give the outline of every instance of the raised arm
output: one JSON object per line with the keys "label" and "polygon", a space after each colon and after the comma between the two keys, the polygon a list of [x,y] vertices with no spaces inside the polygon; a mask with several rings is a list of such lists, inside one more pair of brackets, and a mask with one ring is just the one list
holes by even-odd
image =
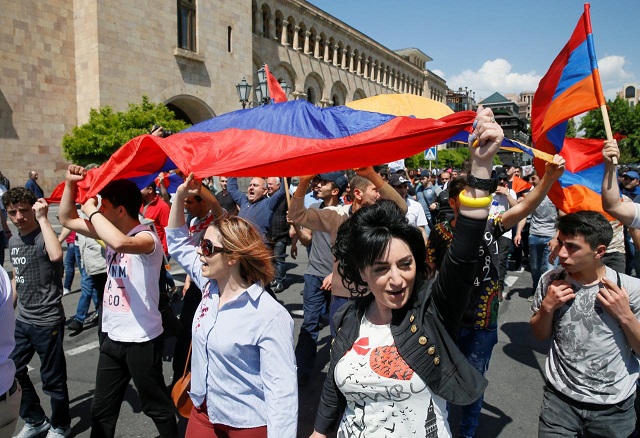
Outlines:
{"label": "raised arm", "polygon": [[86,169],[81,166],[75,165],[69,165],[65,177],[66,181],[59,208],[59,222],[65,227],[81,234],[96,239],[100,239],[89,221],[79,217],[77,211],[75,201],[77,190],[77,182],[84,180],[87,173]]}
{"label": "raised arm", "polygon": [[603,155],[605,166],[605,172],[601,189],[602,205],[605,212],[617,219],[625,225],[630,226],[635,221],[640,219],[635,217],[640,215],[640,210],[632,203],[625,203],[621,202],[619,189],[617,179],[617,173],[616,166],[613,162],[613,158],[619,159],[620,153],[616,140],[608,140],[604,142]]}
{"label": "raised arm", "polygon": [[57,262],[63,259],[63,253],[60,242],[48,219],[48,205],[45,199],[39,198],[33,206],[33,210],[35,214],[36,221],[39,223],[43,237],[46,251],[51,262]]}
{"label": "raised arm", "polygon": [[[491,200],[491,194],[485,190],[467,186],[458,199],[460,207],[452,244],[444,259],[432,293],[434,303],[442,320],[450,332],[456,331],[466,306],[471,289],[480,247],[486,225],[486,221]],[[474,124],[474,130],[469,140],[471,161],[471,174],[478,179],[490,179],[493,159],[504,137],[501,127],[496,123],[491,110],[487,108],[479,111]],[[473,147],[474,139],[478,139],[478,147]]]}
{"label": "raised arm", "polygon": [[386,199],[394,201],[406,215],[408,210],[408,206],[405,200],[399,195],[395,189],[385,182],[383,178],[375,171],[373,167],[369,166],[369,167],[355,169],[355,172],[359,175],[364,177],[371,181],[378,190],[380,194],[380,199]]}
{"label": "raised arm", "polygon": [[249,202],[247,195],[240,191],[238,187],[237,178],[233,177],[229,177],[227,180],[227,190],[230,195],[236,204],[240,207],[242,207]]}
{"label": "raised arm", "polygon": [[554,183],[561,177],[565,169],[565,160],[559,155],[554,155],[552,163],[547,162],[545,165],[545,173],[538,185],[525,196],[522,201],[503,213],[502,217],[502,221],[504,229],[510,229],[534,211],[544,199]]}

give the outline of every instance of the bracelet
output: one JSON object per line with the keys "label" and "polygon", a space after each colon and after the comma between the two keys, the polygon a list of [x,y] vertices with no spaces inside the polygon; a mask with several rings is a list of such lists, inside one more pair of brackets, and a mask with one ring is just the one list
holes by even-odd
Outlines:
{"label": "bracelet", "polygon": [[492,196],[488,196],[480,198],[473,198],[466,196],[466,190],[463,190],[459,195],[459,203],[467,207],[474,208],[484,208],[489,206],[492,202]]}
{"label": "bracelet", "polygon": [[92,219],[94,215],[99,214],[100,214],[100,211],[99,210],[94,212],[89,216],[89,222],[92,223]]}

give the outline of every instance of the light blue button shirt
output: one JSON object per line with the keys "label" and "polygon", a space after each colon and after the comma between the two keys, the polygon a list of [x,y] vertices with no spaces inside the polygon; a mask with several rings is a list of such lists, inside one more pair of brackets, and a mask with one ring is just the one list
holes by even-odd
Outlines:
{"label": "light blue button shirt", "polygon": [[218,423],[239,428],[251,428],[267,425],[268,438],[292,438],[296,436],[298,411],[297,382],[293,334],[293,321],[287,310],[257,284],[251,286],[233,300],[219,308],[219,293],[216,281],[202,277],[201,263],[189,236],[187,226],[175,229],[166,228],[166,236],[170,254],[182,267],[203,292],[203,298],[195,314],[192,329],[191,399],[197,408],[207,399],[207,412],[211,423]]}

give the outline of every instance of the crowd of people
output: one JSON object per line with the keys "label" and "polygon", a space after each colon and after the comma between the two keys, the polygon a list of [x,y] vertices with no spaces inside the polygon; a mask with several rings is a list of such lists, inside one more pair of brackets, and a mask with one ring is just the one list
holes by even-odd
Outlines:
{"label": "crowd of people", "polygon": [[[0,438],[13,436],[19,415],[25,424],[16,437],[71,437],[71,421],[64,346],[64,331],[78,332],[96,320],[100,346],[91,411],[91,437],[114,437],[121,404],[129,381],[135,385],[143,412],[153,421],[161,437],[179,437],[176,406],[170,390],[190,371],[187,437],[297,437],[299,390],[320,377],[317,364],[319,334],[328,316],[332,340],[329,363],[311,438],[400,436],[459,437],[476,437],[491,354],[498,340],[499,303],[510,294],[505,280],[508,269],[528,265],[532,275],[530,328],[536,338],[552,340],[545,367],[546,381],[539,417],[539,437],[578,436],[629,437],[636,428],[635,400],[640,346],[640,287],[633,249],[640,244],[640,196],[631,199],[639,178],[633,169],[618,177],[614,160],[620,156],[615,140],[604,144],[605,173],[602,185],[602,213],[585,210],[566,214],[556,208],[547,195],[564,172],[565,160],[558,155],[545,165],[544,175],[509,166],[494,169],[493,161],[504,135],[488,108],[477,113],[469,144],[470,158],[463,168],[440,172],[366,167],[299,177],[288,194],[289,178],[252,177],[244,194],[236,178],[219,177],[220,191],[188,174],[172,196],[167,193],[163,175],[142,190],[129,180],[114,180],[80,206],[75,204],[79,181],[86,179],[87,168],[69,165],[59,211],[63,234],[57,235],[48,219],[48,205],[32,171],[26,187],[11,187],[0,174],[3,210],[19,233],[7,236],[13,280],[0,268]],[[292,317],[276,295],[288,287],[285,259],[287,246],[295,260],[300,243],[309,255],[302,294],[303,322],[296,340]],[[81,296],[75,316],[66,321],[61,299],[71,288],[76,265],[80,271]],[[51,399],[50,417],[46,415],[26,367],[38,353],[43,392]],[[165,337],[176,336],[172,382],[168,389],[161,364]],[[166,297],[183,301],[178,326],[168,327]],[[186,272],[185,285],[179,288],[165,268],[171,259]],[[451,425],[448,416],[451,404],[463,407],[458,425]],[[63,261],[63,241],[68,247]]]}

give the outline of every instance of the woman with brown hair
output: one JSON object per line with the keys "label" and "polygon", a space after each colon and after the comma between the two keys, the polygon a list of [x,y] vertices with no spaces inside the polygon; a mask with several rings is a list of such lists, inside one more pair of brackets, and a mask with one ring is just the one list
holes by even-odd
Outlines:
{"label": "woman with brown hair", "polygon": [[194,180],[192,173],[177,190],[166,231],[170,254],[185,270],[204,292],[192,325],[191,398],[194,405],[187,429],[186,438],[209,437],[296,437],[298,403],[295,361],[293,345],[293,322],[287,311],[263,289],[273,278],[272,255],[253,225],[239,217],[227,216],[214,220],[207,230],[201,242],[192,242],[185,221],[182,205],[185,197],[199,194],[200,182]]}

